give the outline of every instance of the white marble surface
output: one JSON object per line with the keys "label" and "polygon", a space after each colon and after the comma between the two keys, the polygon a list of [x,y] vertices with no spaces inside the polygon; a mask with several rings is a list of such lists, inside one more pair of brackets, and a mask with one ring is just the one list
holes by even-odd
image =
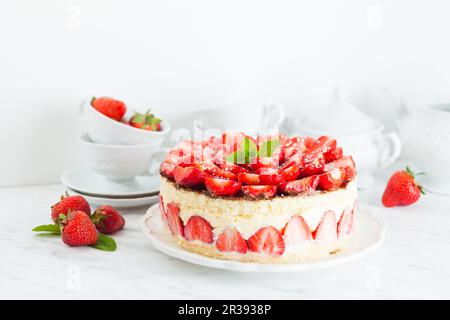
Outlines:
{"label": "white marble surface", "polygon": [[149,243],[139,227],[138,221],[145,208],[125,212],[127,223],[125,230],[116,235],[118,251],[110,253],[87,248],[69,248],[56,237],[39,236],[31,232],[33,226],[49,222],[49,208],[63,191],[62,186],[52,185],[0,189],[1,216],[0,231],[0,298],[88,299],[92,298],[147,299],[208,299],[212,298],[259,299],[349,299],[450,298],[450,198],[428,195],[411,207],[388,209],[381,207],[380,200],[387,172],[377,178],[377,183],[371,191],[360,192],[362,204],[382,217],[387,225],[388,230],[385,242],[378,250],[361,260],[330,269],[290,274],[257,274],[237,273],[204,268],[170,258],[156,251]]}

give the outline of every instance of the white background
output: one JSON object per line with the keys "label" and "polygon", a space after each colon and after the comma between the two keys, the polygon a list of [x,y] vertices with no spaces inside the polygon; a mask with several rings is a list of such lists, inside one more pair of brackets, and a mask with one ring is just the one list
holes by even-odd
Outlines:
{"label": "white background", "polygon": [[416,95],[428,96],[450,92],[450,43],[448,39],[450,2],[446,1],[366,0],[332,1],[182,1],[87,1],[47,0],[33,1],[18,0],[0,2],[0,186],[57,182],[62,170],[89,155],[80,154],[75,138],[83,130],[78,111],[80,101],[94,95],[112,95],[144,109],[150,106],[157,112],[175,123],[182,112],[229,102],[264,96],[275,97],[283,103],[291,117],[297,117],[328,102],[333,87],[339,82],[348,89],[354,102],[370,113],[380,117],[390,129],[399,110],[377,94],[379,88],[385,88],[408,101]]}

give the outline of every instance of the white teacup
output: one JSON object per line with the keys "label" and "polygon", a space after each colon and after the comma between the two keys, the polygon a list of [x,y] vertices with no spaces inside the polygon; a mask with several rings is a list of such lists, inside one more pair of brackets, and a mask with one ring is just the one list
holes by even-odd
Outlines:
{"label": "white teacup", "polygon": [[190,117],[194,122],[194,129],[199,130],[208,130],[215,129],[222,132],[227,131],[241,131],[250,135],[254,135],[278,131],[279,127],[284,120],[285,116],[284,109],[278,102],[271,100],[261,99],[220,106],[216,108],[207,109],[194,112]]}
{"label": "white teacup", "polygon": [[78,139],[85,150],[86,158],[90,160],[90,164],[95,171],[109,179],[115,181],[124,181],[133,179],[137,176],[144,175],[152,175],[156,174],[159,167],[160,159],[166,152],[166,150],[161,149],[162,141],[158,141],[150,144],[122,145],[99,144],[92,141],[87,134],[82,134]]}

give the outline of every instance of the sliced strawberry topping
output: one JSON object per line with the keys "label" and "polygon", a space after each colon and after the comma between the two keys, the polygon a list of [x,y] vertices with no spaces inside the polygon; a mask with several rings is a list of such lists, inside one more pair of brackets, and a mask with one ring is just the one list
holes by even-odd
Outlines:
{"label": "sliced strawberry topping", "polygon": [[240,183],[248,185],[256,185],[260,184],[259,176],[258,174],[250,173],[239,173],[238,175],[237,173],[237,178]]}
{"label": "sliced strawberry topping", "polygon": [[195,165],[196,167],[205,173],[211,176],[227,179],[232,180],[237,180],[236,176],[233,172],[222,169],[218,167],[218,166],[211,162],[204,162]]}
{"label": "sliced strawberry topping", "polygon": [[282,175],[278,169],[270,168],[261,168],[257,171],[259,174],[259,178],[260,184],[269,185],[277,185],[283,183],[285,180],[284,176]]}
{"label": "sliced strawberry topping", "polygon": [[240,149],[243,142],[245,138],[247,138],[253,141],[256,146],[256,141],[252,137],[248,136],[241,132],[233,133],[227,133],[229,132],[222,134],[222,143],[227,146],[231,148],[230,152],[236,151],[236,150]]}
{"label": "sliced strawberry topping", "polygon": [[250,198],[259,199],[264,199],[271,198],[275,196],[277,191],[277,186],[275,185],[245,185],[247,186],[242,186],[242,192],[246,195],[252,197]]}
{"label": "sliced strawberry topping", "polygon": [[263,142],[268,141],[278,140],[280,143],[280,145],[284,145],[289,142],[290,138],[289,138],[284,134],[269,134],[265,135],[261,135],[257,137],[258,144],[259,148],[261,146]]}
{"label": "sliced strawberry topping", "polygon": [[317,187],[319,182],[319,177],[317,176],[311,176],[309,177],[284,183],[280,185],[279,186],[279,190],[283,193],[294,195],[302,193],[310,193],[316,190]]}
{"label": "sliced strawberry topping", "polygon": [[291,166],[281,170],[281,174],[284,178],[285,181],[291,181],[296,180],[299,176],[301,171],[299,167],[295,165],[291,165]]}
{"label": "sliced strawberry topping", "polygon": [[228,180],[219,178],[215,178],[207,177],[205,180],[205,184],[207,189],[211,194],[219,196],[231,196],[235,195],[240,191],[242,184],[238,182],[232,180]]}
{"label": "sliced strawberry topping", "polygon": [[170,179],[173,179],[173,172],[176,166],[175,164],[170,163],[166,162],[162,162],[160,166],[160,174]]}
{"label": "sliced strawberry topping", "polygon": [[312,148],[315,142],[315,139],[311,137],[306,137],[304,140],[305,147],[308,149]]}
{"label": "sliced strawberry topping", "polygon": [[319,188],[323,190],[330,191],[339,189],[341,187],[345,180],[346,173],[344,169],[342,168],[337,168],[323,174],[319,176]]}
{"label": "sliced strawberry topping", "polygon": [[332,162],[326,164],[324,168],[325,171],[329,171],[334,169],[337,168],[343,168],[345,172],[345,180],[347,181],[351,181],[354,177],[356,174],[356,168],[355,163],[352,157],[350,156],[344,156],[339,160]]}
{"label": "sliced strawberry topping", "polygon": [[196,187],[200,186],[204,184],[205,174],[201,170],[194,166],[188,167],[176,166],[173,172],[173,175],[176,183],[181,186],[186,187]]}
{"label": "sliced strawberry topping", "polygon": [[285,244],[281,233],[275,228],[270,226],[259,229],[254,235],[253,235],[247,240],[247,244],[250,251],[272,255],[280,255],[284,253],[285,249]]}
{"label": "sliced strawberry topping", "polygon": [[211,225],[203,218],[199,216],[191,216],[187,222],[184,231],[184,235],[187,240],[191,241],[196,240],[201,241],[207,243],[213,243],[213,234]]}
{"label": "sliced strawberry topping", "polygon": [[178,159],[177,164],[178,166],[187,167],[191,166],[195,163],[197,162],[192,154],[190,155],[185,155],[181,157]]}
{"label": "sliced strawberry topping", "polygon": [[230,162],[227,162],[220,164],[220,168],[227,171],[234,173],[234,174],[243,173],[247,172],[248,171],[244,168],[236,164]]}
{"label": "sliced strawberry topping", "polygon": [[159,198],[159,207],[161,215],[163,219],[163,220],[167,220],[167,214],[165,208],[163,197],[160,193]]}
{"label": "sliced strawberry topping", "polygon": [[174,236],[178,235],[183,236],[184,234],[184,228],[183,223],[179,215],[180,209],[175,203],[171,202],[167,204],[167,212],[166,210],[167,218],[167,222],[169,229]]}
{"label": "sliced strawberry topping", "polygon": [[193,165],[203,172],[209,175],[214,175],[220,168],[213,163],[211,162],[203,162]]}
{"label": "sliced strawberry topping", "polygon": [[343,149],[340,147],[333,150],[334,151],[325,152],[324,154],[325,162],[327,163],[335,161],[341,159],[343,156]]}
{"label": "sliced strawberry topping", "polygon": [[324,241],[333,241],[337,239],[337,224],[335,214],[333,211],[329,210],[324,213],[324,214],[317,228],[313,233],[313,238],[317,240]]}
{"label": "sliced strawberry topping", "polygon": [[303,153],[301,152],[297,152],[288,159],[281,167],[282,169],[287,168],[294,165],[300,168],[303,168],[305,165],[305,157]]}
{"label": "sliced strawberry topping", "polygon": [[248,251],[247,243],[238,231],[233,227],[227,226],[219,236],[216,242],[216,246],[220,252],[236,252],[244,254]]}
{"label": "sliced strawberry topping", "polygon": [[179,142],[175,147],[175,149],[181,150],[184,155],[192,153],[193,149],[196,144],[197,143],[191,140],[186,140]]}
{"label": "sliced strawberry topping", "polygon": [[337,144],[335,139],[333,139],[327,136],[321,136],[310,146],[308,151],[322,153],[324,153],[332,151],[335,149]]}
{"label": "sliced strawberry topping", "polygon": [[322,153],[317,153],[319,154],[307,154],[305,157],[305,165],[301,172],[301,176],[303,177],[312,176],[310,175],[320,174],[324,172],[325,161],[324,157]]}
{"label": "sliced strawberry topping", "polygon": [[285,161],[286,157],[286,152],[284,147],[280,146],[278,146],[269,157],[262,154],[257,158],[257,162],[253,166],[254,170],[258,169],[259,168],[276,168],[278,167]]}
{"label": "sliced strawberry topping", "polygon": [[254,163],[252,163],[248,166],[254,171],[256,171],[261,168],[276,168],[279,166],[280,162],[279,158],[275,157],[258,157]]}
{"label": "sliced strawberry topping", "polygon": [[230,180],[237,180],[237,176],[233,172],[225,170],[219,168],[215,173],[214,176],[221,178],[227,179]]}
{"label": "sliced strawberry topping", "polygon": [[299,137],[295,137],[288,140],[285,145],[285,155],[287,158],[291,158],[294,154],[299,153],[304,153],[306,150],[305,141],[303,138]]}
{"label": "sliced strawberry topping", "polygon": [[224,148],[221,148],[221,149],[217,151],[213,158],[213,160],[214,164],[219,165],[224,164],[226,162],[225,158],[228,153]]}
{"label": "sliced strawberry topping", "polygon": [[343,211],[343,212],[338,223],[337,230],[338,237],[342,237],[342,236],[350,234],[352,230],[353,226],[353,210],[349,207]]}
{"label": "sliced strawberry topping", "polygon": [[[336,140],[326,136],[322,136],[317,139],[310,137],[303,138],[299,137],[289,138],[284,135],[275,135],[259,136],[255,139],[240,132],[235,133],[224,133],[221,138],[211,137],[201,142],[183,141],[177,145],[176,149],[170,151],[160,168],[160,174],[174,180],[179,186],[195,188],[203,187],[205,178],[215,178],[219,180],[210,180],[208,189],[211,194],[220,195],[235,195],[239,194],[238,184],[228,183],[222,180],[231,180],[246,185],[277,186],[281,193],[294,194],[313,191],[318,187],[322,190],[335,190],[347,184],[356,174],[355,166],[351,157],[343,156],[342,148],[336,146]],[[251,197],[264,188],[243,188]],[[344,181],[341,181],[341,173],[338,178],[338,172],[344,172]],[[302,179],[319,175],[319,181],[316,177],[306,180]],[[262,193],[265,198],[271,193]]]}
{"label": "sliced strawberry topping", "polygon": [[282,232],[286,246],[288,247],[293,246],[304,241],[312,240],[312,235],[310,230],[302,216],[294,215],[289,221],[283,229]]}
{"label": "sliced strawberry topping", "polygon": [[259,179],[260,179],[260,183],[266,185],[278,185],[284,182],[285,182],[285,180],[284,176],[278,173],[274,174],[260,174]]}
{"label": "sliced strawberry topping", "polygon": [[166,161],[176,164],[179,157],[183,156],[185,155],[182,150],[178,149],[174,149],[170,150],[166,157]]}

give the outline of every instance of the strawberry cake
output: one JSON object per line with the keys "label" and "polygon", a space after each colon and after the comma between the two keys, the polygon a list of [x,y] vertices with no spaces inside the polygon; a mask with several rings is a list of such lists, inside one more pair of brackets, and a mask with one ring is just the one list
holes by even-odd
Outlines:
{"label": "strawberry cake", "polygon": [[219,137],[212,137],[204,141],[183,141],[170,151],[160,166],[161,183],[160,188],[160,211],[167,231],[181,248],[202,255],[219,259],[261,263],[286,263],[319,259],[338,252],[351,238],[355,226],[356,206],[358,197],[355,164],[351,156],[345,155],[334,139],[324,136],[315,139],[310,137],[288,137],[282,134],[265,136],[251,137],[241,133],[226,133]]}

